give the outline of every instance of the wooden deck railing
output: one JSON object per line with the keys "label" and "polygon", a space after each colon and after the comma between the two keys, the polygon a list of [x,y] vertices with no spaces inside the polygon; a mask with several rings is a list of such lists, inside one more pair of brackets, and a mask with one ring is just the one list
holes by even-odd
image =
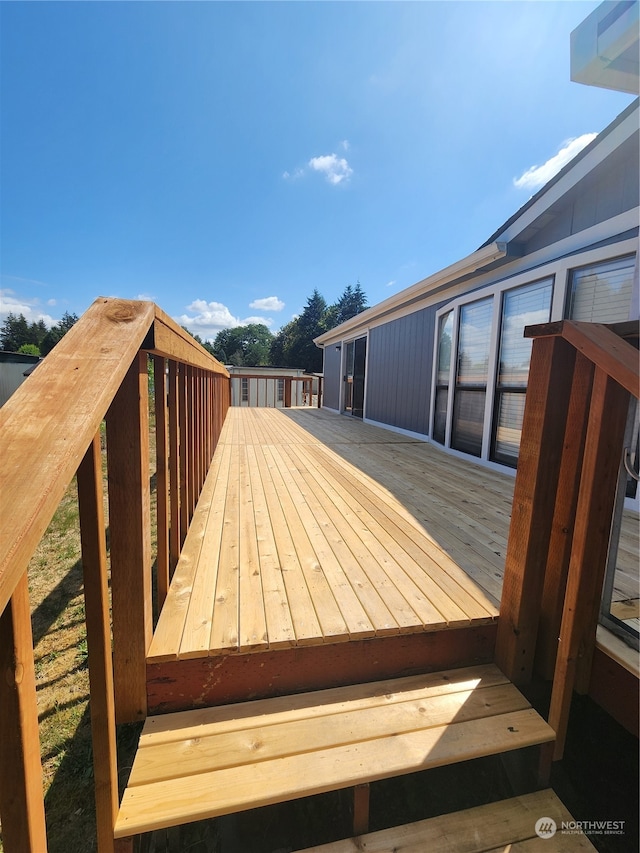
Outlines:
{"label": "wooden deck railing", "polygon": [[[0,411],[0,498],[3,504],[0,543],[0,812],[5,853],[43,853],[47,850],[38,730],[38,716],[27,573],[28,564],[72,478],[77,473],[89,665],[98,838],[101,851],[113,850],[113,828],[118,806],[115,736],[115,722],[138,720],[146,716],[145,656],[151,639],[153,586],[161,607],[230,403],[229,375],[223,367],[153,303],[99,298]],[[157,509],[154,523],[157,536],[156,572],[152,574],[150,491],[149,358],[154,376]],[[106,419],[106,457],[109,515],[111,618],[103,500],[102,421]]]}
{"label": "wooden deck railing", "polygon": [[[319,375],[285,376],[264,373],[264,374],[231,374],[232,398],[232,406],[251,406],[280,408],[289,408],[293,406],[316,407],[321,409],[322,401],[322,391],[323,377]],[[243,380],[246,380],[246,398],[243,389]]]}
{"label": "wooden deck railing", "polygon": [[530,680],[534,669],[553,683],[549,722],[556,732],[555,759],[562,757],[572,691],[587,692],[624,444],[624,436],[631,397],[639,397],[638,322],[614,326],[566,321],[525,329],[526,336],[534,338],[512,512],[496,647],[496,662],[510,679],[521,686]]}

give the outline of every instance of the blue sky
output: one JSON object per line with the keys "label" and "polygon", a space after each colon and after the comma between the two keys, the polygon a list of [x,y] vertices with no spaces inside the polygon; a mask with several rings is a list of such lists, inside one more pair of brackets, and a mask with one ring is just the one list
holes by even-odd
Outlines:
{"label": "blue sky", "polygon": [[1,187],[1,318],[9,311],[53,323],[66,311],[81,314],[97,296],[147,298],[204,338],[213,338],[221,328],[262,321],[275,331],[299,312],[315,287],[331,302],[358,279],[372,305],[474,251],[537,190],[567,149],[574,152],[625,108],[632,96],[573,83],[569,79],[569,33],[599,4],[569,0],[408,2],[96,2],[0,3],[2,64]]}

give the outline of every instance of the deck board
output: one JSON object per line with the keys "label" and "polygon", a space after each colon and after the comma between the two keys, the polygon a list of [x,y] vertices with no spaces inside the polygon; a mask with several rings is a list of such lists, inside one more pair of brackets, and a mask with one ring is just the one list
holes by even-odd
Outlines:
{"label": "deck board", "polygon": [[[317,645],[396,634],[431,631],[492,622],[497,618],[514,484],[513,476],[442,451],[438,446],[321,410],[281,409],[231,408],[147,657],[150,663],[296,646]],[[613,598],[623,600],[637,597],[637,520],[626,519]]]}

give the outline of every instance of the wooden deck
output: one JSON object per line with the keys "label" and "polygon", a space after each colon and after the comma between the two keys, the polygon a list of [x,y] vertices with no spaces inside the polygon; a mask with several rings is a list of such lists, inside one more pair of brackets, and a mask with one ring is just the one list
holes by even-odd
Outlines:
{"label": "wooden deck", "polygon": [[[231,408],[148,654],[150,677],[166,678],[165,670],[152,668],[165,663],[219,658],[265,652],[485,626],[496,627],[514,483],[513,477],[445,453],[436,446],[322,410]],[[616,600],[637,598],[638,526],[628,519],[620,549]]]}

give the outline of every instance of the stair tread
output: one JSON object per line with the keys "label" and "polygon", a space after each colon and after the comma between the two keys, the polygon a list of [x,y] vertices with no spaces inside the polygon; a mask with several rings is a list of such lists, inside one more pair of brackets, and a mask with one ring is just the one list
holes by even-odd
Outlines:
{"label": "stair tread", "polygon": [[419,676],[150,718],[146,723],[116,824],[116,838],[265,805],[551,741],[555,734],[494,664]]}
{"label": "stair tread", "polygon": [[[563,833],[562,822],[573,822],[573,817],[551,788],[525,795],[367,834],[356,838],[351,838],[307,848],[297,853],[359,853],[366,849],[367,853],[422,853],[426,850],[436,850],[440,853],[487,853],[506,850],[535,853],[552,849],[556,853],[573,853],[596,850],[584,834],[575,830]],[[539,837],[536,832],[536,824],[540,818],[551,819],[556,823],[556,834],[551,837]]]}

